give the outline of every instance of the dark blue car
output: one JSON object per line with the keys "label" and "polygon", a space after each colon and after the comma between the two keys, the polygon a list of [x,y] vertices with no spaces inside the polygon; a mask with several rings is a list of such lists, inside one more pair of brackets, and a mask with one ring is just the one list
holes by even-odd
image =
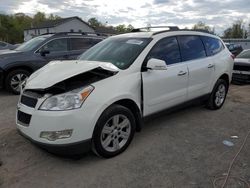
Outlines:
{"label": "dark blue car", "polygon": [[24,81],[29,77],[31,73],[42,67],[52,60],[72,60],[77,58],[81,54],[85,51],[99,42],[105,38],[96,34],[72,33],[59,33],[55,34],[48,34],[44,35],[34,38],[23,44],[14,50],[6,50],[0,51],[0,88],[4,88],[14,94],[20,94],[20,84]]}

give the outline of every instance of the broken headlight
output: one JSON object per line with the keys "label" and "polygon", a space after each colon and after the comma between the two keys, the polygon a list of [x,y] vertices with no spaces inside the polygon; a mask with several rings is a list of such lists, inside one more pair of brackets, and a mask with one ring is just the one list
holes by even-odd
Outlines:
{"label": "broken headlight", "polygon": [[46,99],[42,104],[39,109],[39,110],[56,111],[62,111],[75,109],[80,108],[83,103],[90,94],[94,89],[94,87],[92,86],[87,86],[87,87],[76,89],[69,92],[52,96]]}

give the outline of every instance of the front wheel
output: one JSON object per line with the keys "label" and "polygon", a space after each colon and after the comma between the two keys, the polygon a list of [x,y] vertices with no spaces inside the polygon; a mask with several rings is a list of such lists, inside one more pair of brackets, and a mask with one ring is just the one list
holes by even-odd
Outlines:
{"label": "front wheel", "polygon": [[131,111],[127,108],[123,106],[119,105],[112,105],[103,112],[98,121],[95,128],[93,136],[93,145],[92,150],[98,155],[102,157],[107,158],[113,157],[123,152],[128,146],[132,140],[135,132],[135,120],[134,116]]}
{"label": "front wheel", "polygon": [[212,109],[210,110],[215,110],[220,109],[223,105],[225,101],[227,95],[228,89],[228,84],[225,80],[221,79],[219,79],[216,83],[211,94],[210,95],[209,99],[207,103],[207,108]]}
{"label": "front wheel", "polygon": [[5,80],[5,85],[6,89],[14,94],[20,94],[20,87],[22,83],[26,80],[27,80],[30,75],[30,72],[27,71],[22,69],[18,69],[18,70],[11,71],[7,76]]}

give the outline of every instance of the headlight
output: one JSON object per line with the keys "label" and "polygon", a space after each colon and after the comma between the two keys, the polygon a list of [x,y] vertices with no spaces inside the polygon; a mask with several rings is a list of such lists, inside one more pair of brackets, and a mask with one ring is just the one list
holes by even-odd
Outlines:
{"label": "headlight", "polygon": [[94,87],[92,86],[87,86],[87,87],[76,89],[69,92],[57,95],[52,96],[46,99],[42,104],[39,109],[39,110],[56,111],[62,111],[75,109],[80,108],[83,103],[90,94],[94,89]]}

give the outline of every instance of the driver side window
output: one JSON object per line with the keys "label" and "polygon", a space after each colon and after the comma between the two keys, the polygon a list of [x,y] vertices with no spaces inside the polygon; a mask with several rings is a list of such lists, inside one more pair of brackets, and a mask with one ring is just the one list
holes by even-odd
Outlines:
{"label": "driver side window", "polygon": [[68,51],[68,45],[67,38],[63,38],[59,39],[56,39],[49,42],[42,47],[40,51],[48,51],[53,52]]}
{"label": "driver side window", "polygon": [[156,44],[149,53],[147,60],[148,58],[148,60],[152,58],[159,59],[165,61],[167,65],[175,64],[176,63],[181,62],[181,57],[178,44],[176,37],[169,37],[162,39],[156,43]]}

